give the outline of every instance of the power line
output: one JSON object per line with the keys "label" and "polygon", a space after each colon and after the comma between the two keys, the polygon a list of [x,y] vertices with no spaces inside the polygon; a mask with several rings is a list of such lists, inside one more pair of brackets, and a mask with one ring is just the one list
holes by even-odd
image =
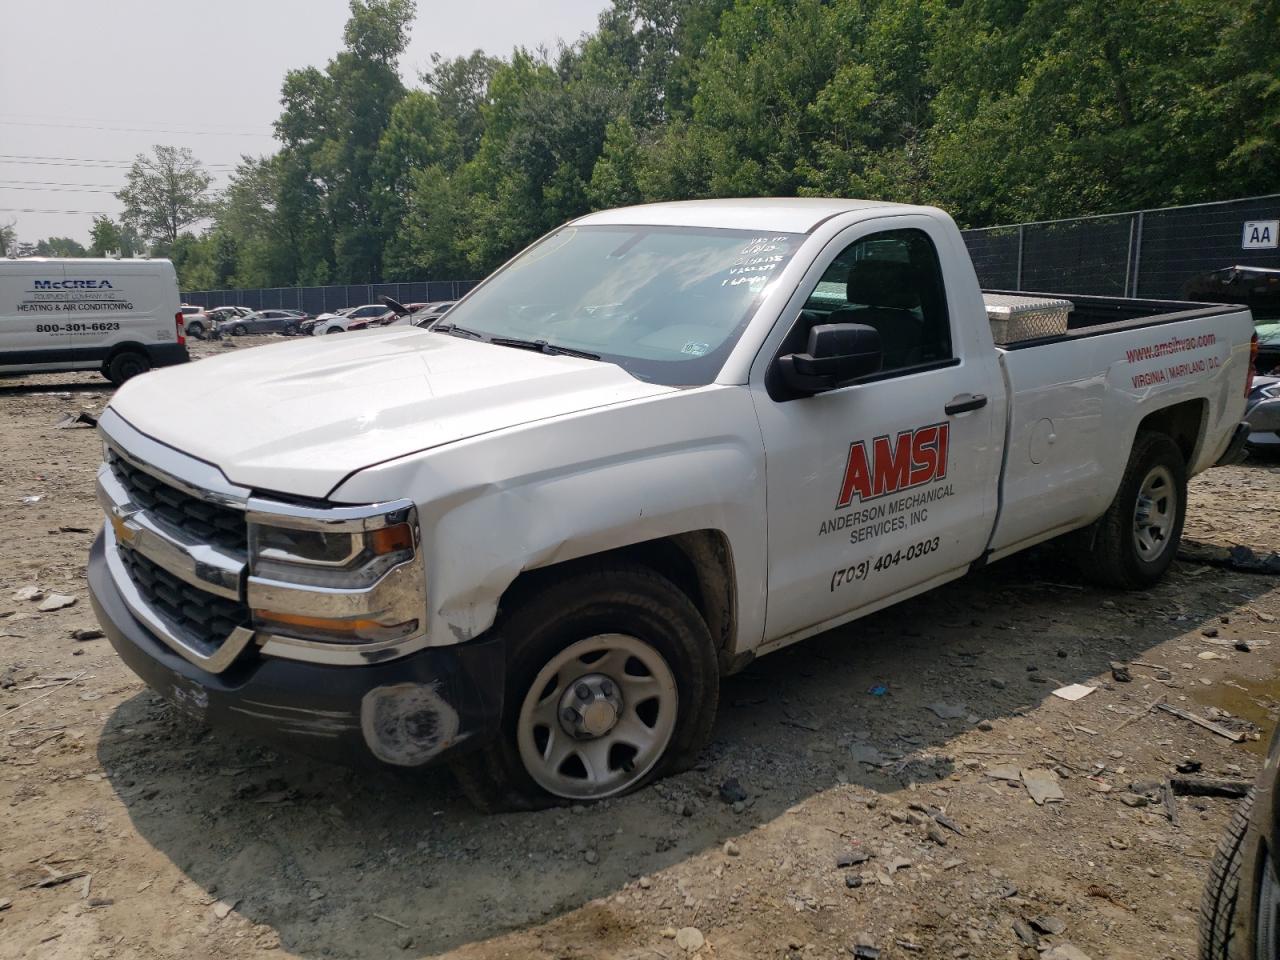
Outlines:
{"label": "power line", "polygon": [[273,133],[237,133],[202,130],[192,130],[166,129],[96,125],[83,125],[29,121],[0,120],[0,125],[45,128],[76,129],[77,130],[123,132],[157,134],[183,136],[205,136],[275,138]]}
{"label": "power line", "polygon": [[27,185],[61,187],[97,187],[115,189],[119,189],[118,185],[110,184],[49,181],[17,180],[2,180],[0,185]]}
{"label": "power line", "polygon": [[[28,161],[34,163],[65,164],[70,165],[79,164],[101,166],[117,166],[125,168],[131,167],[135,160],[120,160],[100,158],[88,158],[17,154],[0,154],[0,162],[11,162]],[[221,162],[207,163],[202,163],[205,167],[234,169],[238,164]]]}
{"label": "power line", "polygon": [[6,208],[0,207],[0,212],[15,213],[54,214],[81,215],[111,215],[110,211],[92,210],[39,209],[37,208]]}
{"label": "power line", "polygon": [[0,183],[0,191],[7,190],[13,190],[43,192],[69,192],[113,194],[124,188],[93,189],[72,187],[46,187],[24,186],[6,186]]}
{"label": "power line", "polygon": [[[0,118],[6,118],[17,121],[37,121],[49,123],[88,124],[101,124],[106,122],[102,116],[87,117],[83,116],[53,116],[43,113],[28,113],[0,111]],[[202,122],[199,127],[215,132],[244,133],[256,135],[261,129],[232,124]],[[156,123],[146,120],[147,126],[162,130],[171,130],[176,125],[163,122]],[[184,125],[179,123],[179,127]]]}

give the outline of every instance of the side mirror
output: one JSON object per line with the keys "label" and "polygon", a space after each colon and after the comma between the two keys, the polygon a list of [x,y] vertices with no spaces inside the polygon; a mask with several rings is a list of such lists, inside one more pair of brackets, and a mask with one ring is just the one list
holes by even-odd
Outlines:
{"label": "side mirror", "polygon": [[814,394],[837,388],[857,378],[878,372],[882,365],[882,351],[879,332],[872,326],[850,323],[817,324],[810,330],[806,353],[795,353],[779,357],[777,362],[785,383],[799,394]]}

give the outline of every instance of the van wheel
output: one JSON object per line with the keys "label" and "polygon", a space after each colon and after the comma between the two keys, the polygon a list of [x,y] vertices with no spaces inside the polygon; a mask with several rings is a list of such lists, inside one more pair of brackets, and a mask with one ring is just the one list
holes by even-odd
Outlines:
{"label": "van wheel", "polygon": [[715,651],[707,626],[687,596],[662,575],[639,565],[614,564],[585,568],[554,583],[526,593],[503,615],[495,629],[505,642],[508,660],[500,736],[482,751],[454,762],[455,774],[468,797],[483,810],[535,809],[564,803],[593,801],[630,792],[660,777],[690,767],[709,738],[718,700],[718,672]]}
{"label": "van wheel", "polygon": [[[1100,584],[1127,589],[1138,589],[1150,586],[1161,578],[1175,557],[1185,518],[1187,472],[1181,451],[1171,438],[1160,432],[1143,431],[1138,433],[1117,494],[1108,510],[1085,534],[1085,544],[1079,557],[1084,575]],[[1086,539],[1091,532],[1092,543]]]}
{"label": "van wheel", "polygon": [[103,373],[110,382],[118,386],[135,376],[146,372],[152,368],[148,357],[144,354],[136,351],[125,351],[115,355],[104,367]]}

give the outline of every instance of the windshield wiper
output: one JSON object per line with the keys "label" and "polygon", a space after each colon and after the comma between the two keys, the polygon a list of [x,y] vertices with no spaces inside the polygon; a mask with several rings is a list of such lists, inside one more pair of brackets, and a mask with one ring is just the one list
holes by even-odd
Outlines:
{"label": "windshield wiper", "polygon": [[462,335],[474,339],[484,339],[484,335],[479,332],[447,322],[445,323],[438,323],[428,328],[432,332]]}
{"label": "windshield wiper", "polygon": [[533,350],[550,355],[563,355],[597,361],[601,359],[600,355],[593,353],[572,348],[555,345],[543,340],[533,340],[517,338],[495,336],[490,338],[488,342],[502,346]]}

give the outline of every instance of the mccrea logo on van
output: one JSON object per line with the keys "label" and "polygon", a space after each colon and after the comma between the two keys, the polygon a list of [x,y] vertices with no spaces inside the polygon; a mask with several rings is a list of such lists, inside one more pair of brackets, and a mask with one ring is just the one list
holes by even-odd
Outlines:
{"label": "mccrea logo on van", "polygon": [[78,289],[113,289],[113,286],[109,280],[66,280],[62,281],[42,280],[34,280],[33,284],[35,290]]}

